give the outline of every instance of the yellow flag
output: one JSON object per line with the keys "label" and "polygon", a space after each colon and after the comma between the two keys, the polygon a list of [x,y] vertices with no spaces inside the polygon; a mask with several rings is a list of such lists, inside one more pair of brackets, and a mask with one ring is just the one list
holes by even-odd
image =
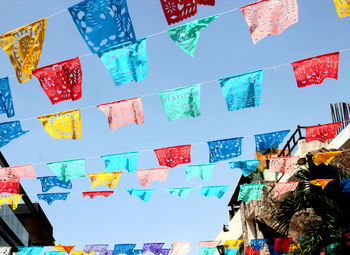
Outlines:
{"label": "yellow flag", "polygon": [[40,58],[46,30],[47,19],[42,19],[37,21],[9,32],[0,36],[0,45],[10,58],[12,64],[15,69],[17,78],[20,84],[31,79],[32,72],[37,68]]}
{"label": "yellow flag", "polygon": [[300,243],[298,242],[299,243],[294,244],[296,243],[290,245],[290,247],[289,252],[293,251],[298,248],[300,248]]}
{"label": "yellow flag", "polygon": [[61,252],[67,252],[68,254],[74,249],[75,245],[63,245],[59,244],[52,247]]}
{"label": "yellow flag", "polygon": [[244,241],[242,240],[226,240],[223,242],[223,246],[226,248],[229,248],[238,249],[238,248],[241,244]]}
{"label": "yellow flag", "polygon": [[315,165],[319,165],[323,163],[323,164],[328,165],[332,160],[334,158],[339,154],[343,152],[344,151],[334,151],[332,152],[318,153],[313,156],[312,159]]}
{"label": "yellow flag", "polygon": [[322,191],[328,183],[334,180],[335,179],[317,179],[315,180],[310,180],[310,183],[313,185],[317,186],[321,186],[322,187]]}
{"label": "yellow flag", "polygon": [[350,15],[350,0],[334,0],[334,3],[339,17],[342,18]]}
{"label": "yellow flag", "polygon": [[7,204],[11,206],[14,211],[17,207],[23,195],[13,194],[9,195],[0,195],[0,209],[3,204]]}
{"label": "yellow flag", "polygon": [[76,109],[78,110],[73,110],[62,112],[46,115],[37,118],[42,122],[43,126],[48,133],[55,139],[60,138],[71,138],[76,139],[81,138],[82,132],[82,124],[80,114],[80,109]]}
{"label": "yellow flag", "polygon": [[94,252],[87,253],[83,251],[73,251],[72,255],[92,255]]}
{"label": "yellow flag", "polygon": [[91,190],[92,189],[98,185],[107,185],[108,187],[113,188],[117,186],[119,179],[122,173],[122,171],[116,171],[109,173],[105,172],[97,173],[91,173],[87,175],[90,177],[92,184]]}

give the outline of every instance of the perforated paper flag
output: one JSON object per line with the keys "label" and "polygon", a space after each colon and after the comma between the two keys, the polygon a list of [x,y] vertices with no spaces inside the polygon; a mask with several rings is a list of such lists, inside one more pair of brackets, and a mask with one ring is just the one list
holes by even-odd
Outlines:
{"label": "perforated paper flag", "polygon": [[200,193],[201,194],[207,197],[215,196],[220,199],[223,197],[227,190],[229,186],[228,185],[226,186],[205,186],[201,188]]}
{"label": "perforated paper flag", "polygon": [[142,252],[143,254],[149,251],[150,252],[155,253],[153,254],[157,255],[157,253],[161,250],[164,245],[164,243],[144,243],[142,250]]}
{"label": "perforated paper flag", "polygon": [[350,15],[350,1],[348,0],[334,0],[334,3],[339,17],[342,18]]}
{"label": "perforated paper flag", "polygon": [[211,241],[200,241],[197,246],[197,248],[201,246],[214,247],[216,247],[220,242],[221,241],[213,240]]}
{"label": "perforated paper flag", "polygon": [[175,146],[157,149],[153,149],[157,157],[160,166],[167,166],[172,168],[180,164],[184,164],[192,162],[191,161],[191,146],[190,144],[188,145]]}
{"label": "perforated paper flag", "polygon": [[336,53],[331,53],[317,56],[310,58],[301,60],[291,63],[293,67],[296,80],[298,88],[308,86],[314,84],[321,84],[325,78],[332,78],[337,80],[338,76],[339,58],[339,52],[334,52]]}
{"label": "perforated paper flag", "polygon": [[210,17],[197,20],[188,23],[174,28],[170,29],[167,31],[170,37],[184,52],[193,57],[194,55],[196,46],[199,39],[200,34],[200,30],[207,27],[212,21],[219,17],[219,15],[215,15]]}
{"label": "perforated paper flag", "polygon": [[238,249],[228,248],[224,248],[224,254],[227,255],[235,255],[240,251]]}
{"label": "perforated paper flag", "polygon": [[297,187],[299,183],[300,182],[276,182],[275,185],[274,194],[274,198],[279,199],[281,195],[285,194],[286,193],[294,191]]}
{"label": "perforated paper flag", "polygon": [[33,73],[34,76],[38,78],[42,88],[49,98],[52,104],[55,104],[62,101],[66,100],[70,100],[74,101],[80,99],[82,94],[82,88],[81,90],[82,80],[82,72],[79,57],[75,57],[77,58],[67,60],[46,66],[36,69]]}
{"label": "perforated paper flag", "polygon": [[238,198],[238,201],[243,201],[248,202],[252,200],[259,200],[261,195],[263,191],[263,186],[264,188],[265,184],[244,184],[240,185],[240,190]]}
{"label": "perforated paper flag", "polygon": [[245,176],[245,177],[250,175],[256,171],[259,164],[260,160],[243,160],[241,161],[230,162],[229,164],[232,169],[236,168],[240,168],[242,172],[243,176]]}
{"label": "perforated paper flag", "polygon": [[186,187],[182,188],[171,188],[167,189],[167,193],[168,192],[172,195],[177,195],[181,198],[186,198],[190,192],[194,190],[194,187]]}
{"label": "perforated paper flag", "polygon": [[28,164],[30,165],[15,166],[11,167],[4,167],[0,168],[0,179],[3,181],[9,180],[12,181],[17,181],[19,182],[23,177],[35,179],[36,178],[36,174],[35,172],[32,164]]}
{"label": "perforated paper flag", "polygon": [[265,153],[269,148],[278,148],[279,144],[283,141],[285,137],[290,131],[291,130],[285,130],[281,131],[273,132],[268,133],[255,135],[256,151],[261,153]]}
{"label": "perforated paper flag", "polygon": [[110,126],[110,131],[116,131],[119,127],[133,123],[140,125],[144,123],[143,109],[142,104],[141,97],[136,97],[138,98],[133,98],[104,104],[96,105],[100,110],[105,113],[108,118],[109,128]]}
{"label": "perforated paper flag", "polygon": [[264,248],[265,243],[267,243],[268,239],[253,239],[250,241],[250,245],[249,246],[255,250],[255,251],[260,250]]}
{"label": "perforated paper flag", "polygon": [[328,165],[337,155],[342,153],[344,151],[331,151],[333,152],[317,153],[312,157],[312,159],[315,165],[319,165],[323,163],[323,164]]}
{"label": "perforated paper flag", "polygon": [[230,111],[259,106],[260,104],[260,96],[261,94],[264,70],[256,71],[238,75],[225,78],[219,80],[220,85],[226,101],[229,112]]}
{"label": "perforated paper flag", "polygon": [[129,153],[110,154],[112,155],[101,156],[101,158],[105,161],[105,165],[107,172],[112,172],[117,170],[121,170],[124,169],[129,171],[127,172],[132,172],[136,171],[137,167],[137,162],[138,152],[127,152]]}
{"label": "perforated paper flag", "polygon": [[255,251],[252,247],[248,246],[245,246],[245,255],[259,255],[259,250]]}
{"label": "perforated paper flag", "polygon": [[113,252],[113,255],[117,255],[121,254],[132,255],[132,252],[133,250],[136,246],[136,244],[115,244]]}
{"label": "perforated paper flag", "polygon": [[98,253],[105,252],[107,250],[108,246],[108,244],[94,244],[90,245],[85,245],[84,250],[84,252],[100,252]]}
{"label": "perforated paper flag", "polygon": [[320,125],[306,127],[305,129],[306,133],[305,141],[307,143],[311,141],[319,141],[324,143],[325,142],[329,139],[335,138],[334,137],[337,131],[340,127],[341,126],[341,122],[336,122],[338,123],[332,123]]}
{"label": "perforated paper flag", "polygon": [[241,148],[243,136],[238,138],[234,138],[219,140],[207,142],[209,147],[209,162],[212,163],[229,159],[240,156],[241,154]]}
{"label": "perforated paper flag", "polygon": [[38,118],[42,123],[45,130],[50,134],[52,138],[56,139],[61,138],[69,138],[76,139],[81,138],[82,132],[82,124],[80,114],[80,109],[75,110],[65,111],[61,112],[47,115],[40,116]]}
{"label": "perforated paper flag", "polygon": [[83,197],[88,196],[92,199],[93,199],[97,196],[100,196],[107,197],[113,194],[115,192],[113,191],[91,191],[89,192],[84,192],[82,193]]}
{"label": "perforated paper flag", "polygon": [[282,157],[270,158],[269,169],[271,171],[276,172],[280,172],[283,174],[287,174],[292,175],[294,171],[296,165],[299,159],[299,157],[297,156],[288,156],[286,157]]}
{"label": "perforated paper flag", "polygon": [[190,180],[192,178],[197,176],[201,178],[204,181],[210,181],[211,179],[214,166],[214,164],[203,164],[199,165],[193,165],[185,166],[186,177],[186,181]]}
{"label": "perforated paper flag", "polygon": [[102,52],[114,46],[131,41],[135,41],[135,35],[132,23],[129,14],[126,0],[85,0],[69,8],[67,8],[76,26],[92,53]]}
{"label": "perforated paper flag", "polygon": [[12,140],[16,139],[30,131],[23,131],[21,127],[21,125],[19,121],[11,121],[13,122],[8,122],[0,123],[0,148],[6,145],[12,141]]}
{"label": "perforated paper flag", "polygon": [[317,186],[321,186],[323,191],[325,187],[329,182],[334,181],[334,179],[316,179],[314,180],[310,180],[310,183],[313,185]]}
{"label": "perforated paper flag", "polygon": [[98,185],[105,185],[109,187],[109,188],[113,188],[117,186],[119,180],[122,173],[122,171],[116,171],[109,173],[105,172],[93,173],[89,173],[87,174],[90,178],[92,184],[91,189],[92,189]]}
{"label": "perforated paper flag", "polygon": [[66,200],[68,196],[71,193],[67,192],[69,193],[47,193],[37,194],[38,199],[42,200],[48,203],[48,205],[51,205],[54,201],[61,200]]}
{"label": "perforated paper flag", "polygon": [[217,248],[215,247],[216,248],[212,247],[202,247],[200,250],[200,251],[199,255],[213,255],[217,252]]}
{"label": "perforated paper flag", "polygon": [[73,250],[72,255],[93,255],[93,252],[87,253],[83,251],[74,251]]}
{"label": "perforated paper flag", "polygon": [[17,208],[18,204],[20,201],[23,195],[15,194],[9,194],[7,195],[0,195],[0,210],[2,205],[6,204],[11,206],[12,210],[15,210]]}
{"label": "perforated paper flag", "polygon": [[126,189],[129,193],[132,196],[136,196],[138,197],[142,200],[146,202],[148,201],[151,195],[155,190],[156,189],[142,189],[128,188],[130,189]]}
{"label": "perforated paper flag", "polygon": [[253,43],[255,44],[265,37],[270,35],[274,35],[281,34],[285,29],[294,24],[298,22],[298,7],[297,0],[262,0],[257,2],[244,6],[240,8],[249,28]]}
{"label": "perforated paper flag", "polygon": [[294,238],[289,237],[287,238],[276,238],[275,241],[274,250],[284,253],[285,253],[289,252],[290,246],[293,239]]}
{"label": "perforated paper flag", "polygon": [[31,247],[19,246],[18,249],[18,255],[40,255],[43,248],[43,246],[37,246]]}
{"label": "perforated paper flag", "polygon": [[47,176],[43,177],[37,177],[38,180],[40,180],[42,188],[42,192],[46,192],[52,188],[54,187],[58,187],[66,189],[72,189],[72,184],[70,180],[66,182],[65,182],[61,180],[56,176]]}
{"label": "perforated paper flag", "polygon": [[137,174],[139,179],[139,182],[141,186],[147,187],[149,186],[151,182],[156,181],[166,182],[167,180],[169,168],[155,168],[153,169],[149,169],[137,170]]}
{"label": "perforated paper flag", "polygon": [[19,194],[19,181],[5,181],[1,180],[0,183],[0,193],[18,194]]}
{"label": "perforated paper flag", "polygon": [[15,70],[17,78],[20,84],[31,79],[32,72],[37,68],[40,58],[44,40],[45,34],[46,29],[47,19],[42,19],[37,21],[4,34],[0,36],[0,45],[2,48],[8,55]]}
{"label": "perforated paper flag", "polygon": [[198,117],[200,114],[200,84],[171,90],[158,93],[160,97],[162,104],[167,116],[168,120],[172,121],[182,117]]}
{"label": "perforated paper flag", "polygon": [[100,59],[108,70],[116,86],[122,85],[132,81],[139,82],[143,80],[147,75],[147,63],[146,44],[146,40],[144,37],[143,39],[139,39],[134,43],[126,43],[107,50],[98,54]]}
{"label": "perforated paper flag", "polygon": [[52,247],[59,251],[68,253],[68,254],[74,249],[75,245],[63,245],[59,244]]}
{"label": "perforated paper flag", "polygon": [[172,242],[171,247],[171,255],[187,255],[190,250],[191,250],[191,242]]}
{"label": "perforated paper flag", "polygon": [[83,159],[77,159],[73,160],[59,161],[55,162],[47,163],[47,165],[55,174],[59,179],[65,182],[66,182],[73,178],[80,178],[85,177],[85,160]]}
{"label": "perforated paper flag", "polygon": [[15,114],[11,93],[8,76],[0,79],[0,114],[2,113],[6,113],[8,118],[13,117]]}
{"label": "perforated paper flag", "polygon": [[238,249],[239,247],[243,242],[243,240],[226,240],[223,242],[223,246],[226,248],[229,248]]}

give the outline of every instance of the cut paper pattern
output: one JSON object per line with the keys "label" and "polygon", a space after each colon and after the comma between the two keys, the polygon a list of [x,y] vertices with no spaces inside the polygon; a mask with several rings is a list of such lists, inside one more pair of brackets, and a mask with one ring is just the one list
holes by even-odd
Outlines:
{"label": "cut paper pattern", "polygon": [[274,198],[279,199],[281,195],[285,194],[286,193],[294,191],[297,187],[299,183],[300,182],[276,182],[275,185],[274,194]]}
{"label": "cut paper pattern", "polygon": [[260,98],[261,94],[264,70],[259,70],[257,71],[251,72],[221,79],[219,81],[222,91],[226,101],[227,105],[229,111],[244,109],[245,108],[256,107],[260,105]]}
{"label": "cut paper pattern", "polygon": [[263,249],[265,245],[266,242],[267,244],[268,239],[253,239],[250,241],[250,245],[249,246],[255,250],[255,251]]}
{"label": "cut paper pattern", "polygon": [[168,173],[169,169],[167,168],[153,168],[155,169],[151,169],[137,170],[137,174],[139,179],[139,182],[141,186],[147,187],[149,186],[151,182],[156,181],[166,182],[167,181]]}
{"label": "cut paper pattern", "polygon": [[80,178],[85,177],[85,160],[83,159],[76,159],[74,160],[59,161],[55,162],[47,163],[47,165],[54,173],[58,178],[64,182],[68,182],[70,179],[75,178]]}
{"label": "cut paper pattern", "polygon": [[36,178],[36,174],[32,165],[33,164],[29,164],[29,165],[16,166],[10,167],[4,167],[0,168],[0,179],[3,181],[8,181],[6,180],[13,181],[17,181],[19,182],[23,177],[35,179]]}
{"label": "cut paper pattern", "polygon": [[93,255],[93,252],[87,253],[83,251],[74,251],[73,250],[72,255]]}
{"label": "cut paper pattern", "polygon": [[107,251],[108,245],[109,244],[94,244],[92,245],[85,245],[84,250],[84,252],[88,253],[91,252],[99,252],[99,253]]}
{"label": "cut paper pattern", "polygon": [[191,242],[172,242],[171,247],[171,255],[187,255],[190,250],[191,250]]}
{"label": "cut paper pattern", "polygon": [[200,30],[207,27],[210,23],[219,17],[219,15],[215,15],[210,17],[197,20],[188,23],[174,28],[170,29],[167,31],[170,37],[184,52],[193,57],[194,55],[196,46],[199,39],[200,34]]}
{"label": "cut paper pattern", "polygon": [[240,251],[238,249],[228,248],[224,248],[224,252],[226,252],[223,254],[228,255],[235,255]]}
{"label": "cut paper pattern", "polygon": [[334,2],[339,18],[341,18],[346,17],[350,15],[350,1],[348,0],[334,0]]}
{"label": "cut paper pattern", "polygon": [[240,8],[249,28],[249,29],[253,43],[255,44],[265,37],[271,35],[277,35],[282,33],[285,29],[298,22],[298,7],[297,0],[262,0],[257,2],[244,6]]}
{"label": "cut paper pattern", "polygon": [[16,139],[30,131],[23,131],[21,127],[21,125],[19,121],[11,121],[13,122],[8,122],[0,123],[0,148],[6,145],[12,141],[12,140]]}
{"label": "cut paper pattern", "polygon": [[56,139],[61,138],[69,138],[76,139],[81,138],[82,132],[82,124],[80,114],[80,108],[75,110],[65,111],[57,113],[47,115],[39,116],[38,118],[42,123],[45,130],[50,134],[52,138]]}
{"label": "cut paper pattern", "polygon": [[73,249],[74,249],[75,245],[63,245],[59,244],[52,247],[61,252],[65,252],[69,254]]}
{"label": "cut paper pattern", "polygon": [[240,186],[240,190],[238,198],[238,201],[243,201],[248,202],[252,200],[259,200],[264,188],[265,184],[243,184],[241,185]]}
{"label": "cut paper pattern", "polygon": [[260,250],[256,251],[251,247],[249,246],[245,246],[245,255],[259,255],[259,251]]}
{"label": "cut paper pattern", "polygon": [[162,104],[166,114],[169,121],[172,121],[184,117],[192,117],[194,118],[200,116],[200,85],[194,85],[190,86],[161,92],[158,93],[160,97]]}
{"label": "cut paper pattern", "polygon": [[105,167],[108,173],[118,170],[122,170],[123,169],[127,170],[128,172],[132,172],[136,171],[137,167],[137,162],[138,152],[127,152],[129,153],[110,154],[112,155],[101,156],[105,163]]}
{"label": "cut paper pattern", "polygon": [[214,240],[212,241],[200,241],[197,246],[197,248],[201,246],[213,247],[217,247],[220,242],[221,241]]}
{"label": "cut paper pattern", "polygon": [[273,132],[268,133],[255,135],[256,151],[261,153],[265,153],[269,148],[278,148],[279,144],[283,141],[285,137],[290,131],[291,130],[285,130],[281,131]]}
{"label": "cut paper pattern", "polygon": [[12,210],[15,210],[17,207],[23,195],[15,194],[10,194],[8,195],[0,195],[0,210],[2,205],[6,204],[11,206]]}
{"label": "cut paper pattern", "polygon": [[337,131],[340,127],[341,126],[341,122],[336,122],[338,123],[332,123],[320,125],[310,126],[305,128],[306,134],[305,140],[306,142],[307,143],[311,141],[319,141],[324,143],[325,142],[329,139],[335,138],[334,137]]}
{"label": "cut paper pattern", "polygon": [[133,123],[140,125],[144,123],[143,109],[142,104],[141,97],[136,97],[138,98],[133,98],[125,100],[122,100],[110,103],[102,104],[96,106],[107,116],[110,129],[110,131],[116,131],[119,127]]}
{"label": "cut paper pattern", "polygon": [[65,182],[61,180],[56,176],[47,176],[43,177],[37,177],[38,180],[40,180],[42,188],[42,192],[46,192],[52,188],[54,187],[58,187],[66,189],[72,189],[72,184],[70,180],[66,182]]}
{"label": "cut paper pattern", "polygon": [[214,164],[203,164],[199,165],[193,165],[185,166],[186,177],[186,181],[190,180],[192,178],[197,176],[201,178],[204,181],[210,181],[211,179],[214,166]]}
{"label": "cut paper pattern", "polygon": [[139,82],[143,80],[147,75],[147,66],[146,41],[146,37],[141,39],[137,39],[135,43],[128,43],[120,45],[114,48],[112,48],[98,54],[99,58],[108,70],[116,86],[122,85],[132,81]]}
{"label": "cut paper pattern", "polygon": [[151,195],[155,190],[156,189],[142,189],[128,188],[130,189],[126,189],[129,193],[132,196],[136,196],[138,197],[142,200],[146,202],[148,201]]}
{"label": "cut paper pattern", "polygon": [[0,254],[3,255],[10,255],[11,249],[11,247],[0,247]]}
{"label": "cut paper pattern", "polygon": [[229,159],[240,156],[241,154],[241,148],[243,136],[238,138],[234,138],[219,140],[207,142],[209,147],[209,162],[212,163]]}
{"label": "cut paper pattern", "polygon": [[126,0],[85,0],[69,8],[67,8],[78,30],[92,53],[102,52],[114,46],[131,41],[135,41],[135,35],[131,19],[130,18]]}
{"label": "cut paper pattern", "polygon": [[197,1],[189,0],[160,0],[163,10],[165,16],[167,21],[168,25],[176,23],[188,18],[196,14],[197,12]]}
{"label": "cut paper pattern", "polygon": [[240,168],[242,172],[243,176],[247,177],[256,171],[259,164],[260,160],[244,160],[240,161],[237,161],[228,163],[230,164],[230,168],[232,169],[236,168]]}
{"label": "cut paper pattern", "polygon": [[289,237],[287,238],[276,238],[275,241],[274,250],[278,251],[282,253],[286,253],[289,252],[290,246],[292,242],[293,238]]}
{"label": "cut paper pattern", "polygon": [[18,255],[40,255],[43,248],[43,246],[36,246],[32,247],[22,246],[18,246]]}
{"label": "cut paper pattern", "polygon": [[11,93],[8,76],[0,79],[0,114],[2,113],[6,113],[8,118],[13,117],[15,114]]}
{"label": "cut paper pattern", "polygon": [[172,168],[180,164],[184,164],[192,162],[191,161],[191,145],[189,144],[190,145],[185,145],[169,147],[157,149],[154,149],[154,151],[158,160],[160,166],[167,166],[171,168]]}
{"label": "cut paper pattern", "polygon": [[132,252],[133,250],[136,246],[136,244],[115,244],[113,252],[113,255],[117,255],[121,254],[132,255]]}
{"label": "cut paper pattern", "polygon": [[215,0],[198,0],[198,4],[202,5],[206,5],[213,6],[215,5]]}
{"label": "cut paper pattern", "polygon": [[170,253],[171,249],[160,249],[157,254],[158,255],[158,254],[161,255],[168,255]]}
{"label": "cut paper pattern", "polygon": [[341,180],[340,184],[340,188],[341,192],[346,193],[346,192],[350,192],[350,178],[346,178],[342,180]]}
{"label": "cut paper pattern", "polygon": [[54,201],[59,200],[66,200],[68,196],[69,192],[67,193],[47,193],[37,194],[38,199],[45,201],[49,205],[51,205]]}
{"label": "cut paper pattern", "polygon": [[79,57],[75,57],[77,58],[67,60],[46,66],[36,69],[33,74],[39,81],[43,90],[49,98],[52,104],[55,104],[62,101],[66,100],[70,100],[74,101],[80,99],[82,94],[81,86],[82,82],[82,72]]}
{"label": "cut paper pattern", "polygon": [[81,193],[83,194],[83,197],[88,196],[92,199],[93,199],[97,196],[102,196],[107,197],[114,193],[114,191],[91,191],[89,192],[85,192]]}
{"label": "cut paper pattern", "polygon": [[177,195],[181,198],[186,198],[190,192],[194,190],[194,187],[186,187],[182,188],[171,188],[167,189],[167,193],[168,192],[172,195]]}
{"label": "cut paper pattern", "polygon": [[202,247],[200,250],[200,251],[199,255],[213,255],[217,252],[217,248],[215,247],[216,248],[212,247]]}
{"label": "cut paper pattern", "polygon": [[142,252],[143,254],[149,251],[150,252],[151,252],[157,255],[158,253],[159,255],[159,251],[163,248],[164,244],[165,243],[144,243],[142,250]]}
{"label": "cut paper pattern", "polygon": [[0,183],[0,193],[18,194],[19,194],[19,181],[5,181],[1,180]]}
{"label": "cut paper pattern", "polygon": [[223,242],[223,246],[226,248],[233,249],[238,249],[239,247],[243,242],[243,240],[226,240]]}
{"label": "cut paper pattern", "polygon": [[283,175],[286,174],[292,175],[294,171],[294,169],[299,159],[299,157],[297,156],[288,156],[286,157],[282,157],[270,158],[269,166],[269,170],[275,172],[281,172]]}
{"label": "cut paper pattern", "polygon": [[327,165],[338,155],[345,151],[331,151],[333,152],[317,153],[311,158],[316,166],[323,164]]}
{"label": "cut paper pattern", "polygon": [[142,249],[136,249],[132,250],[132,255],[141,255],[142,253]]}
{"label": "cut paper pattern", "polygon": [[339,52],[332,53],[321,55],[301,60],[291,63],[293,67],[294,73],[297,83],[297,87],[305,87],[314,84],[320,84],[327,78],[332,78],[337,80],[338,76],[339,58]]}
{"label": "cut paper pattern", "polygon": [[119,180],[122,173],[122,171],[114,171],[116,172],[106,173],[108,172],[93,173],[89,173],[87,174],[90,178],[92,184],[91,189],[92,189],[98,185],[105,185],[109,187],[109,188],[113,188],[117,186]]}
{"label": "cut paper pattern", "polygon": [[228,185],[226,186],[205,186],[201,188],[200,193],[201,194],[207,197],[215,196],[220,199],[223,197],[227,190],[229,186]]}
{"label": "cut paper pattern", "polygon": [[316,179],[314,180],[310,180],[310,184],[317,186],[321,186],[323,191],[325,187],[329,182],[334,181],[334,179]]}
{"label": "cut paper pattern", "polygon": [[47,19],[42,19],[37,21],[4,34],[0,36],[0,45],[7,54],[8,55],[15,70],[17,79],[20,84],[31,79],[32,72],[37,68],[40,58],[46,30]]}

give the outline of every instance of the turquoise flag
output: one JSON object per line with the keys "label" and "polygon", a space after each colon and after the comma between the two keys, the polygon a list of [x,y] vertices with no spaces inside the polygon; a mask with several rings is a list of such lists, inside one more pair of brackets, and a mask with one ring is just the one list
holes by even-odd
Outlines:
{"label": "turquoise flag", "polygon": [[214,255],[217,250],[217,248],[215,247],[202,247],[200,250],[200,254],[198,255]]}
{"label": "turquoise flag", "polygon": [[127,172],[132,172],[136,171],[137,167],[137,162],[138,152],[127,152],[129,153],[110,154],[112,155],[101,156],[101,157],[105,162],[105,166],[108,173],[115,171],[125,169],[129,171]]}
{"label": "turquoise flag", "polygon": [[226,186],[205,186],[200,190],[200,194],[201,194],[207,197],[215,196],[219,198],[220,200],[223,197],[227,190],[229,186],[228,185]]}
{"label": "turquoise flag", "polygon": [[240,168],[242,172],[243,176],[247,177],[256,171],[259,164],[260,160],[241,160],[243,161],[238,161],[230,162],[230,168],[232,169],[236,168]]}
{"label": "turquoise flag", "polygon": [[193,187],[185,187],[183,188],[170,188],[166,191],[168,192],[172,195],[177,195],[181,198],[186,198],[190,192],[195,188]]}
{"label": "turquoise flag", "polygon": [[252,200],[259,200],[261,195],[263,191],[263,186],[264,188],[265,184],[244,184],[240,185],[240,190],[238,198],[238,201],[243,201],[248,202]]}
{"label": "turquoise flag", "polygon": [[214,164],[202,164],[200,165],[193,165],[185,166],[186,176],[186,181],[190,180],[192,178],[197,176],[199,177],[204,181],[210,181],[212,176],[212,172],[214,167]]}
{"label": "turquoise flag", "polygon": [[128,188],[130,189],[126,189],[129,193],[132,196],[136,196],[138,197],[142,200],[146,202],[148,201],[151,195],[155,190],[156,189],[142,189]]}
{"label": "turquoise flag", "polygon": [[59,161],[55,162],[47,163],[47,165],[54,173],[59,179],[67,183],[70,179],[75,178],[80,178],[85,177],[85,160],[83,159],[77,159],[75,160]]}
{"label": "turquoise flag", "polygon": [[43,248],[43,246],[35,246],[31,247],[19,246],[18,249],[18,255],[40,255],[41,252]]}

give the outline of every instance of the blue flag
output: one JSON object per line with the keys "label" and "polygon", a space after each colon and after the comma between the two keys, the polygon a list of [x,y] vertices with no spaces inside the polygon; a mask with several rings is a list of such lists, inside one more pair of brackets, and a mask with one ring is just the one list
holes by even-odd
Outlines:
{"label": "blue flag", "polygon": [[132,252],[133,250],[136,246],[136,244],[115,244],[113,252],[113,255],[117,255],[121,254],[132,255]]}
{"label": "blue flag", "polygon": [[6,145],[12,141],[13,140],[23,135],[30,131],[23,131],[21,127],[21,125],[19,121],[11,121],[13,122],[8,122],[0,123],[0,148]]}
{"label": "blue flag", "polygon": [[31,247],[19,246],[18,249],[18,255],[40,255],[41,252],[43,248],[43,246],[35,246]]}
{"label": "blue flag", "polygon": [[256,171],[259,164],[260,160],[245,160],[241,161],[237,161],[228,163],[230,164],[230,168],[232,169],[236,168],[240,168],[242,172],[243,176],[247,177]]}
{"label": "blue flag", "polygon": [[260,250],[262,250],[264,247],[265,243],[267,243],[268,239],[253,239],[250,241],[250,245],[249,246],[253,248],[255,251]]}
{"label": "blue flag", "polygon": [[0,79],[0,113],[6,113],[7,115],[7,117],[12,117],[15,115],[12,98],[10,88],[8,76],[4,78]]}
{"label": "blue flag", "polygon": [[72,184],[70,180],[69,180],[66,182],[65,182],[61,180],[56,176],[47,176],[45,177],[38,177],[36,178],[40,180],[42,187],[42,192],[46,192],[52,188],[54,187],[58,187],[66,189],[72,189]]}
{"label": "blue flag", "polygon": [[37,194],[38,199],[43,200],[49,204],[47,205],[51,205],[54,201],[59,200],[66,200],[68,196],[69,192],[67,193],[49,193]]}
{"label": "blue flag", "polygon": [[241,154],[241,146],[243,137],[239,137],[241,138],[233,138],[221,140],[219,140],[207,142],[209,147],[209,159],[210,163],[216,162],[229,159],[240,156]]}
{"label": "blue flag", "polygon": [[350,192],[350,178],[346,178],[342,180],[341,179],[340,186],[341,192],[345,193],[346,192]]}
{"label": "blue flag", "polygon": [[282,130],[284,131],[280,131],[267,133],[255,135],[256,151],[261,153],[265,153],[269,148],[278,148],[279,144],[282,142],[285,137],[290,131],[291,130]]}

